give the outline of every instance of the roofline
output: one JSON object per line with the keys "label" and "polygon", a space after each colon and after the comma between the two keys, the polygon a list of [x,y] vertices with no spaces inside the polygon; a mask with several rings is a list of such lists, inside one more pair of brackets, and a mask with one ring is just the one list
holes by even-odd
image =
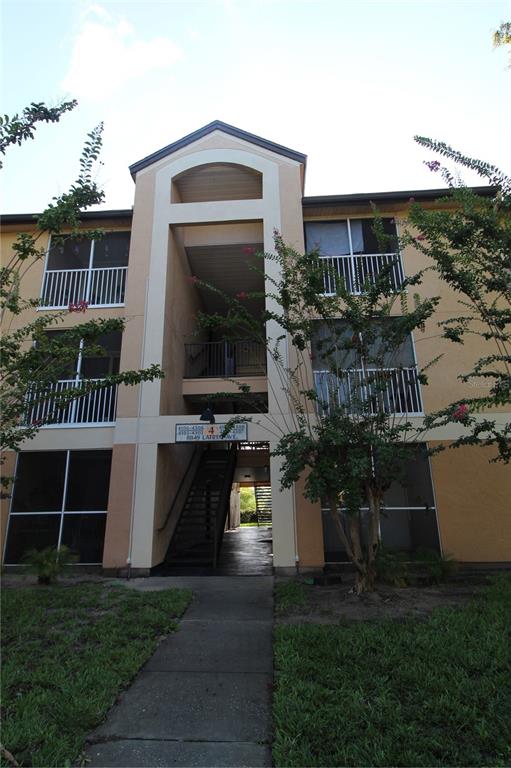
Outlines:
{"label": "roofline", "polygon": [[[309,196],[301,198],[303,207],[310,207],[324,205],[347,204],[358,204],[362,205],[372,202],[408,202],[412,198],[417,201],[428,201],[451,195],[453,190],[450,188],[397,191],[366,193],[319,196]],[[491,196],[497,188],[489,186],[479,186],[477,187],[470,187],[471,191],[482,196]]]}
{"label": "roofline", "polygon": [[[133,213],[133,209],[119,209],[115,210],[103,210],[82,212],[79,218],[84,220],[105,219],[111,219],[132,218]],[[36,221],[43,213],[26,213],[24,214],[6,214],[0,215],[0,223],[5,224],[31,223]]]}
{"label": "roofline", "polygon": [[215,120],[199,129],[136,162],[128,168],[134,180],[137,173],[145,168],[217,130],[256,145],[262,148],[289,158],[299,163],[306,164],[307,156],[281,145],[218,120]]}

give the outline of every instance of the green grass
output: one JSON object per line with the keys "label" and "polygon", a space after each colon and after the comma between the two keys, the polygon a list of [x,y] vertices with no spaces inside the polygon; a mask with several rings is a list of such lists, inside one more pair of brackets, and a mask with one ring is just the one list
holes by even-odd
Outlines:
{"label": "green grass", "polygon": [[277,626],[275,632],[274,763],[276,767],[315,766],[509,766],[511,762],[511,577],[501,577],[468,607],[461,609],[437,609],[427,621],[409,620],[405,622],[355,623],[336,626],[303,625]]}
{"label": "green grass", "polygon": [[100,723],[122,687],[128,684],[155,649],[160,637],[176,629],[175,617],[181,617],[192,595],[183,589],[144,593],[122,587],[107,587],[101,584],[82,584],[77,586],[32,587],[2,590],[2,688],[3,718],[2,743],[22,766],[68,766],[78,759],[87,734]]}
{"label": "green grass", "polygon": [[277,615],[283,615],[289,611],[301,608],[307,606],[307,598],[304,585],[296,580],[291,580],[275,583],[274,599],[275,611]]}

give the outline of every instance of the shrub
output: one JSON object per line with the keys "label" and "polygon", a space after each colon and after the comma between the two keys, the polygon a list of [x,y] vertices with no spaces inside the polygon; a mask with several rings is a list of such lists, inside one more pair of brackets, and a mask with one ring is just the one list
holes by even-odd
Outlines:
{"label": "shrub", "polygon": [[39,584],[50,584],[64,569],[66,565],[76,561],[77,558],[67,546],[61,546],[60,549],[53,547],[47,547],[41,550],[33,549],[29,550],[24,556],[23,561],[28,570],[37,574]]}

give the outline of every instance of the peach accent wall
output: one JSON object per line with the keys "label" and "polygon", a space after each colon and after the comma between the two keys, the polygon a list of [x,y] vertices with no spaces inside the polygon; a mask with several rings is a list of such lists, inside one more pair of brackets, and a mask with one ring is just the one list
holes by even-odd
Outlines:
{"label": "peach accent wall", "polygon": [[303,494],[306,477],[302,476],[295,484],[295,499],[299,564],[299,568],[308,567],[322,568],[324,564],[324,549],[321,507],[319,502],[313,503],[307,500]]}
{"label": "peach accent wall", "polygon": [[441,540],[444,554],[450,554],[461,562],[511,562],[511,467],[488,461],[496,454],[494,449],[475,446],[466,447],[446,450],[432,458],[432,470]]}
{"label": "peach accent wall", "polygon": [[[1,498],[0,503],[0,556],[3,561],[3,557],[10,505],[10,497],[8,498]],[[17,454],[12,451],[7,451],[2,454],[2,456],[5,460],[1,468],[1,474],[3,478],[12,477],[14,476]]]}
{"label": "peach accent wall", "polygon": [[135,464],[135,444],[118,444],[113,446],[108,509],[103,558],[103,568],[126,568],[129,544],[133,487]]}

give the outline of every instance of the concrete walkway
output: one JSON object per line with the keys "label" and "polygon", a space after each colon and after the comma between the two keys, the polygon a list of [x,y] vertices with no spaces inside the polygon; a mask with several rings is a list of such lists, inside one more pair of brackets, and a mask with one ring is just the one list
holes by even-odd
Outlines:
{"label": "concrete walkway", "polygon": [[105,723],[90,736],[87,754],[92,768],[106,768],[110,766],[163,768],[169,766],[225,766],[271,767],[271,694],[273,675],[272,645],[273,577],[185,577],[134,579],[128,585],[142,591],[175,587],[190,588],[194,593],[194,599],[180,624],[180,629],[161,643],[156,652],[112,709]]}

